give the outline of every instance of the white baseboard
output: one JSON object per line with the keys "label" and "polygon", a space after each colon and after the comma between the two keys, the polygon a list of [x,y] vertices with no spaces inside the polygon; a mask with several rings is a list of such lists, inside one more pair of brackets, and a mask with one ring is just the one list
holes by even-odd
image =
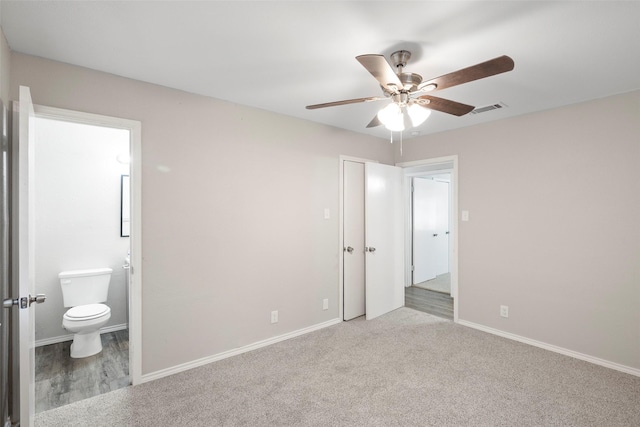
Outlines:
{"label": "white baseboard", "polygon": [[142,375],[140,383],[148,382],[214,362],[264,347],[318,330],[341,323],[342,319],[336,318],[331,320],[305,328],[264,340],[238,348],[213,355],[151,373]]}
{"label": "white baseboard", "polygon": [[531,339],[514,334],[489,327],[464,320],[457,320],[459,324],[492,334],[537,347],[588,362],[605,367],[640,377],[640,369],[635,368],[609,361],[585,354],[539,341]]}
{"label": "white baseboard", "polygon": [[[66,335],[49,338],[41,339],[35,341],[35,347],[38,347],[46,345],[54,344],[67,341],[72,341],[74,334],[68,334]],[[100,329],[100,334],[108,333],[126,329],[128,328],[128,324],[124,323],[126,324],[122,324],[105,327]]]}

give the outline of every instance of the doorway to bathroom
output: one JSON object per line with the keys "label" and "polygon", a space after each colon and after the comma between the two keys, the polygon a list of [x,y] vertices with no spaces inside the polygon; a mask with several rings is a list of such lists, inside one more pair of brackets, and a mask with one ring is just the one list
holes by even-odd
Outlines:
{"label": "doorway to bathroom", "polygon": [[[35,409],[36,413],[128,386],[132,383],[130,339],[135,316],[131,316],[131,255],[136,251],[132,244],[132,236],[137,230],[132,224],[132,200],[131,176],[132,130],[100,117],[41,107],[36,109],[34,128],[33,167],[34,244],[33,269],[37,293],[45,294],[48,300],[35,311]],[[59,272],[89,269],[106,268],[111,270],[107,300],[102,302],[112,311],[109,320],[100,331],[102,350],[98,354],[81,358],[71,358],[70,349],[74,334],[62,328],[62,318],[68,309],[63,300]]]}

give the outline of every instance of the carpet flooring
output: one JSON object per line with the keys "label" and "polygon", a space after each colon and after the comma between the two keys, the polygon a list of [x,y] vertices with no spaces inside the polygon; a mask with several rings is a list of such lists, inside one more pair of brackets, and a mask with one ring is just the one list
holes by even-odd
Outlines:
{"label": "carpet flooring", "polygon": [[260,349],[137,386],[129,387],[37,414],[35,426],[413,426],[640,426],[640,378],[462,326],[446,320],[407,308],[402,308],[373,320],[356,319]]}

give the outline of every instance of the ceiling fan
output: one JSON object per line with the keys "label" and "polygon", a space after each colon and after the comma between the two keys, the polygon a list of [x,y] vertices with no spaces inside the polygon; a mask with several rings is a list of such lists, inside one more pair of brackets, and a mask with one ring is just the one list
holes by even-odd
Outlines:
{"label": "ceiling fan", "polygon": [[501,56],[424,82],[420,75],[403,71],[412,54],[408,51],[400,50],[390,54],[391,64],[387,61],[383,55],[371,54],[362,55],[355,57],[380,84],[384,96],[360,98],[339,101],[305,106],[309,110],[342,105],[391,99],[391,103],[379,111],[367,126],[369,128],[384,125],[388,129],[394,131],[401,131],[410,126],[419,126],[429,115],[431,109],[461,117],[476,108],[470,105],[428,95],[422,93],[440,90],[510,71],[514,69],[514,61],[508,56]]}

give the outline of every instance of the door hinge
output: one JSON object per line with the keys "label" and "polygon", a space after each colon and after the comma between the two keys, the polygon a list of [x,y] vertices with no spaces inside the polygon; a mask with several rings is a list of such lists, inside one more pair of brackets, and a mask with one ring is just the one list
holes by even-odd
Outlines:
{"label": "door hinge", "polygon": [[415,269],[415,267],[413,264],[411,267],[411,268],[412,273]]}

